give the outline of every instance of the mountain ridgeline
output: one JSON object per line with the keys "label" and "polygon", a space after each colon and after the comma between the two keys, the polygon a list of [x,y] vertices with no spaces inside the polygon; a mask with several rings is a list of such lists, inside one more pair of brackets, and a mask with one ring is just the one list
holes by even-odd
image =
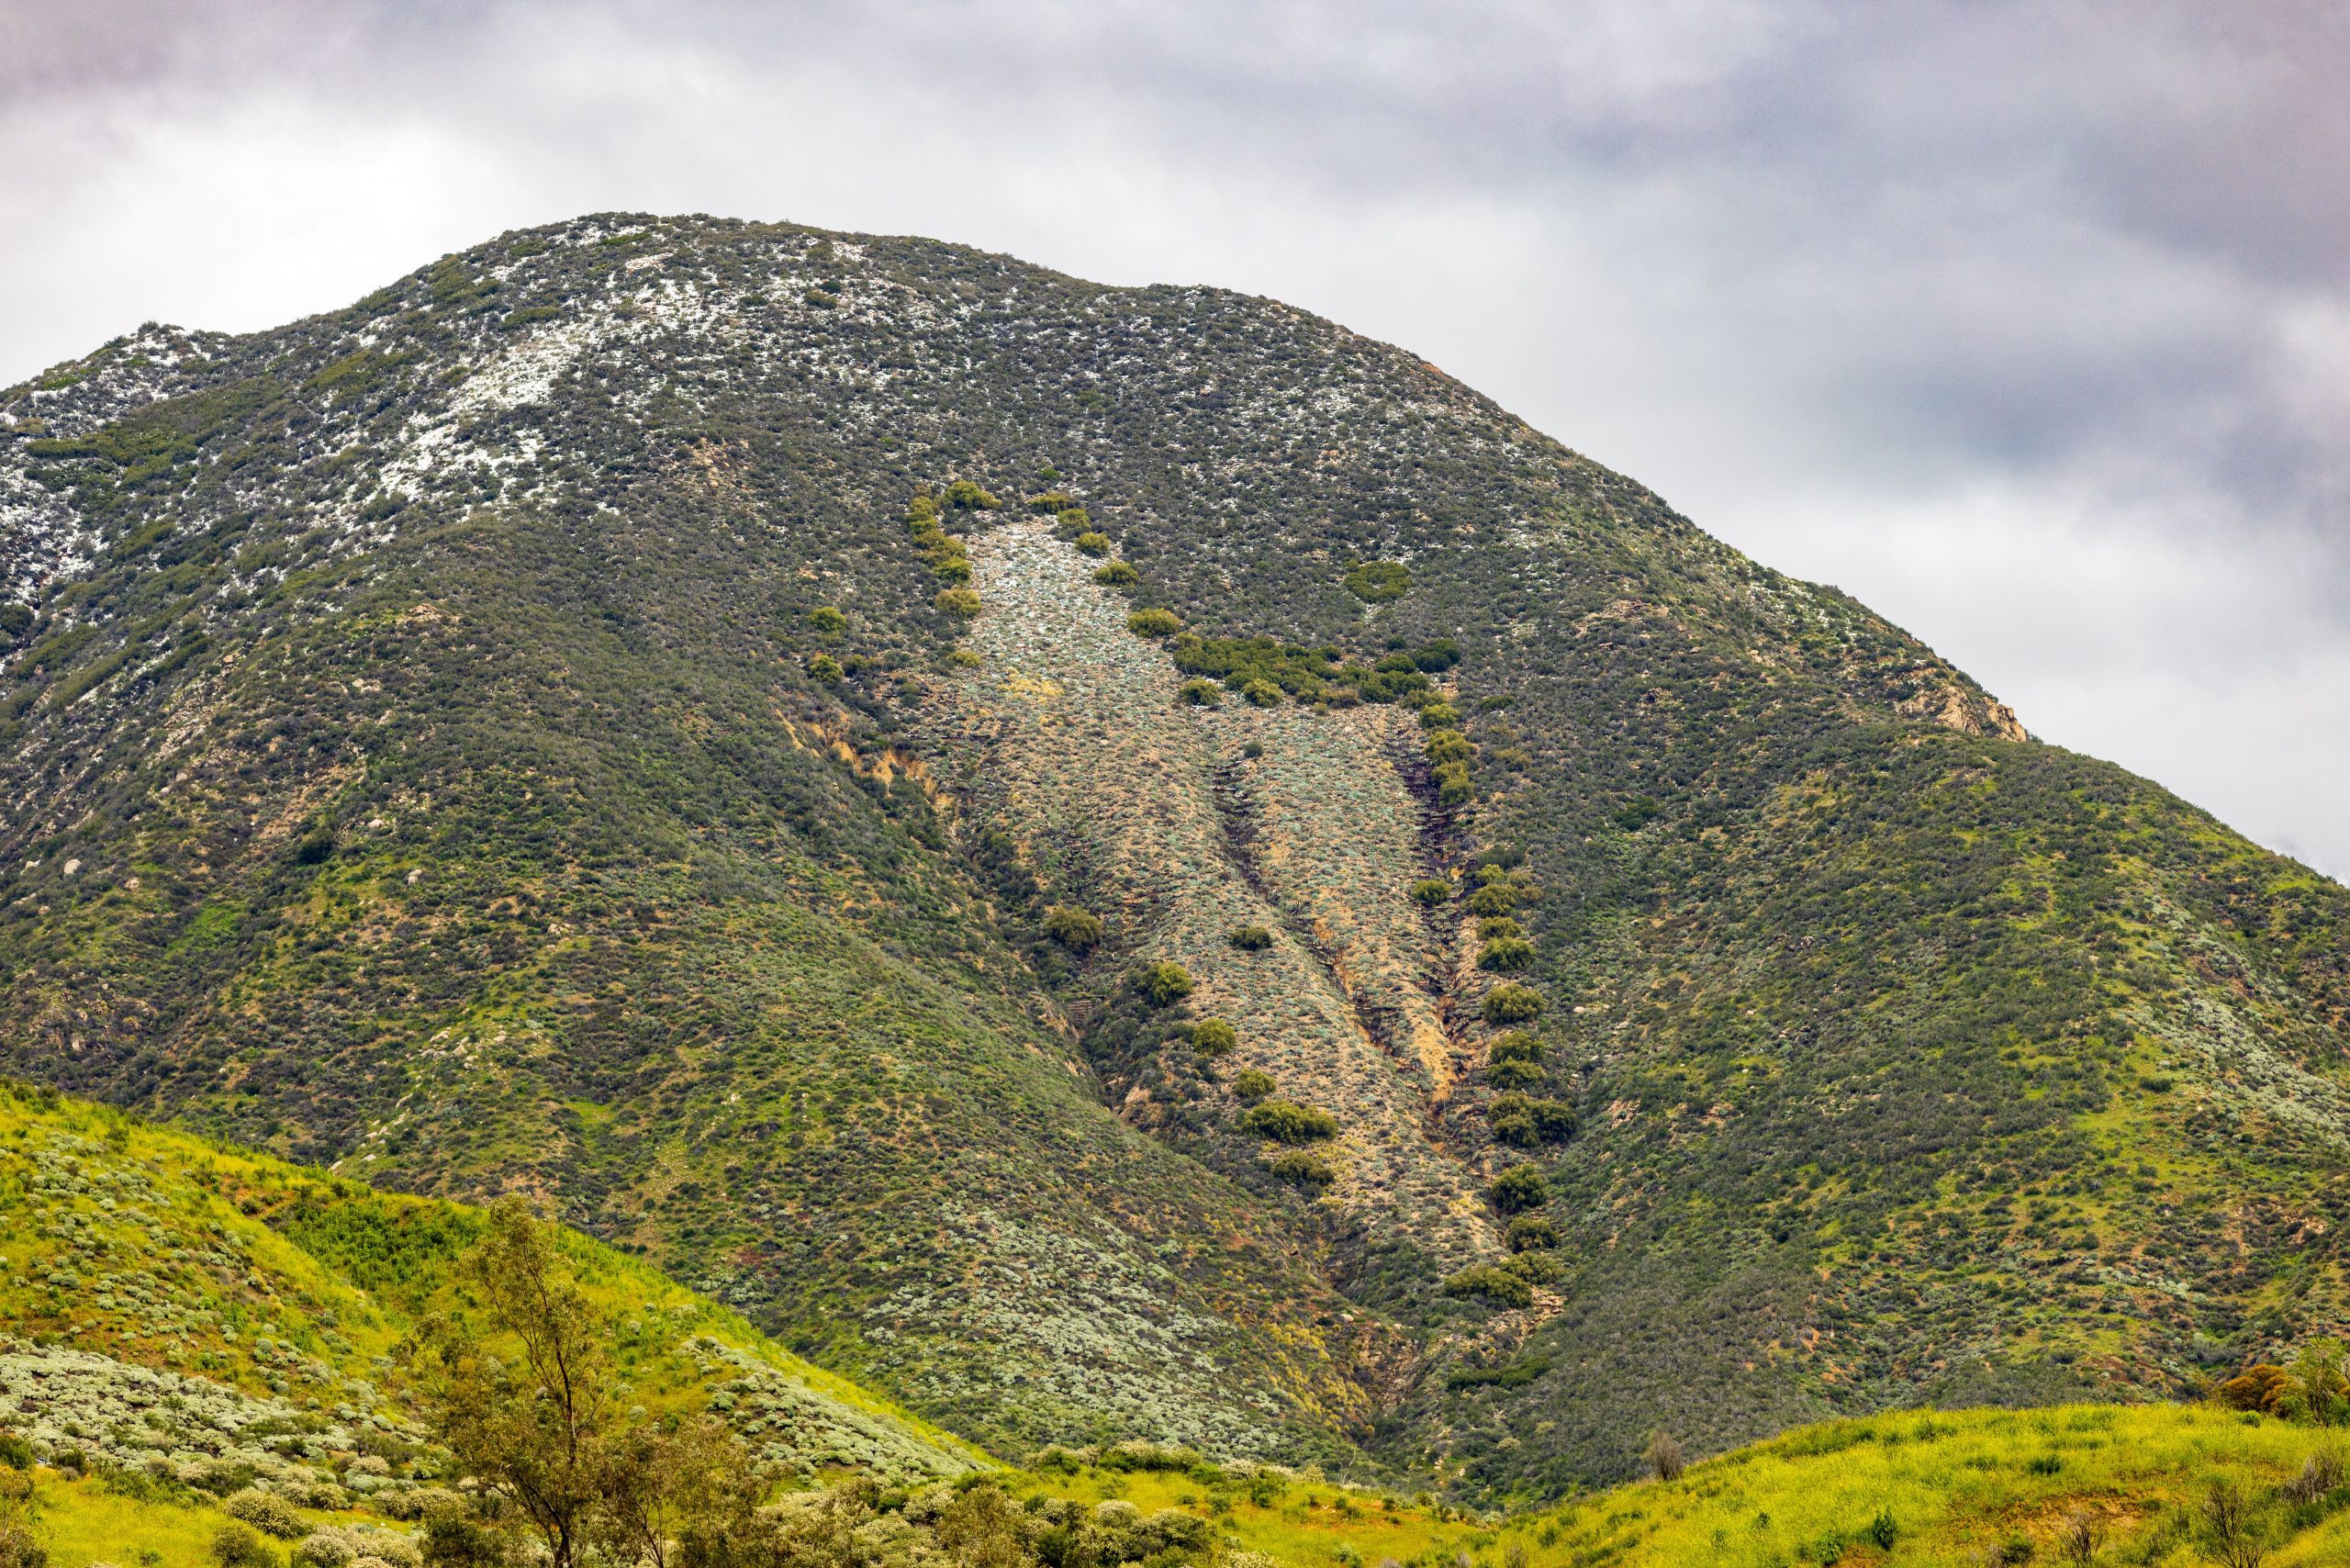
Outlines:
{"label": "mountain ridgeline", "polygon": [[532,1188],[578,1226],[731,1306],[794,1351],[998,1452],[1133,1438],[1409,1477],[1476,1503],[1549,1495],[1628,1473],[1659,1430],[1705,1451],[1822,1417],[1916,1404],[2167,1395],[2343,1319],[2350,897],[2123,770],[2038,743],[1967,678],[1846,596],[1763,568],[1422,362],[1282,305],[1204,288],[1112,289],[946,244],[714,220],[605,216],[513,235],[422,269],[341,311],[242,338],[150,326],[0,398],[0,1070],[397,1191],[459,1199]]}

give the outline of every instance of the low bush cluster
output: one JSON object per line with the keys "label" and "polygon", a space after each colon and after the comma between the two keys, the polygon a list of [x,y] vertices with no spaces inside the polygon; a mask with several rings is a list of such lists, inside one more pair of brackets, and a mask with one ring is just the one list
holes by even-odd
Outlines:
{"label": "low bush cluster", "polygon": [[1559,1245],[1560,1234],[1555,1224],[1546,1216],[1539,1214],[1521,1214],[1511,1220],[1505,1234],[1505,1243],[1513,1252],[1555,1249]]}
{"label": "low bush cluster", "polygon": [[1488,1125],[1496,1140],[1523,1148],[1565,1141],[1572,1136],[1578,1123],[1573,1108],[1562,1101],[1530,1098],[1521,1093],[1506,1092],[1496,1095],[1488,1111]]}
{"label": "low bush cluster", "polygon": [[906,519],[910,531],[935,576],[953,585],[968,584],[972,573],[964,539],[944,530],[939,501],[927,494],[917,494],[909,504]]}
{"label": "low bush cluster", "polygon": [[1523,1308],[1532,1305],[1533,1286],[1521,1275],[1495,1265],[1478,1263],[1447,1277],[1441,1287],[1443,1294],[1452,1297],[1482,1299],[1505,1307]]}
{"label": "low bush cluster", "polygon": [[1249,1109],[1239,1120],[1242,1130],[1278,1143],[1297,1144],[1316,1141],[1334,1137],[1338,1127],[1336,1119],[1328,1111],[1278,1099],[1267,1099]]}
{"label": "low bush cluster", "polygon": [[1299,1148],[1285,1148],[1265,1162],[1265,1169],[1275,1177],[1304,1187],[1320,1188],[1333,1183],[1337,1178],[1337,1170],[1316,1154]]}
{"label": "low bush cluster", "polygon": [[1516,1164],[1504,1170],[1488,1188],[1488,1199],[1495,1209],[1504,1214],[1515,1214],[1538,1208],[1548,1203],[1550,1195],[1549,1185],[1539,1170],[1530,1164]]}
{"label": "low bush cluster", "polygon": [[1203,1057],[1212,1058],[1228,1053],[1237,1047],[1237,1033],[1230,1022],[1219,1017],[1207,1017],[1197,1020],[1191,1027],[1191,1043],[1194,1050]]}
{"label": "low bush cluster", "polygon": [[1447,668],[1460,657],[1458,645],[1448,640],[1390,654],[1371,664],[1347,660],[1341,649],[1332,645],[1307,646],[1267,637],[1212,638],[1186,633],[1169,645],[1178,668],[1188,675],[1219,681],[1230,691],[1246,695],[1252,685],[1270,689],[1262,701],[1276,701],[1283,698],[1343,706],[1360,702],[1393,703],[1431,690],[1428,671]]}
{"label": "low bush cluster", "polygon": [[1487,1079],[1499,1089],[1521,1088],[1542,1081],[1545,1051],[1539,1041],[1522,1032],[1513,1031],[1496,1037],[1488,1048]]}
{"label": "low bush cluster", "polygon": [[1402,563],[1381,560],[1358,561],[1346,570],[1342,581],[1348,590],[1367,603],[1378,604],[1391,602],[1403,597],[1409,588],[1410,577],[1408,570]]}
{"label": "low bush cluster", "polygon": [[1090,951],[1100,943],[1103,935],[1103,924],[1099,917],[1080,908],[1056,904],[1047,910],[1042,925],[1046,935],[1072,952],[1082,954]]}
{"label": "low bush cluster", "polygon": [[1512,982],[1498,986],[1486,996],[1481,1009],[1482,1015],[1488,1024],[1503,1025],[1529,1022],[1540,1016],[1545,1008],[1540,993],[1522,984]]}
{"label": "low bush cluster", "polygon": [[1169,1006],[1188,996],[1195,987],[1192,978],[1183,967],[1170,961],[1159,961],[1144,967],[1136,971],[1134,980],[1135,990],[1154,1007]]}

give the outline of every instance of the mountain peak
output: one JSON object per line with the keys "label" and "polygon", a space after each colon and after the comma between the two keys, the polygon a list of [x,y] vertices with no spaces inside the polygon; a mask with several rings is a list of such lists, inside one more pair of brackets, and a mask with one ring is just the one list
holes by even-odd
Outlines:
{"label": "mountain peak", "polygon": [[2350,987],[2343,892],[2118,769],[2031,742],[2006,706],[1848,596],[1778,575],[1412,355],[1287,306],[1209,288],[1110,288],[946,243],[711,219],[603,215],[512,234],[421,268],[344,309],[237,338],[151,326],[0,397],[0,581],[8,596],[0,850],[0,1051],[9,1070],[420,1194],[544,1191],[570,1220],[970,1439],[1009,1447],[1127,1437],[1418,1475],[1476,1500],[1550,1493],[1628,1472],[1654,1428],[1711,1448],[1810,1417],[1918,1401],[2157,1393],[2340,1314],[2333,1283],[2271,1309],[2330,1211]]}

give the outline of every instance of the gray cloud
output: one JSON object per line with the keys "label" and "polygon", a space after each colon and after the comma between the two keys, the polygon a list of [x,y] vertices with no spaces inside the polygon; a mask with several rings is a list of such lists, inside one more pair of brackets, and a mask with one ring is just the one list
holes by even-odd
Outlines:
{"label": "gray cloud", "polygon": [[151,316],[242,328],[341,303],[429,257],[504,229],[600,207],[715,211],[960,238],[1111,281],[1203,280],[1282,297],[1413,347],[1575,445],[1645,478],[1732,543],[1874,601],[1990,682],[2049,737],[2118,757],[2335,873],[2350,870],[2350,823],[2338,807],[2350,716],[2350,22],[2321,5],[1904,3],[1859,8],[1804,0],[1460,0],[899,3],[91,0],[0,7],[1,379],[27,374]]}

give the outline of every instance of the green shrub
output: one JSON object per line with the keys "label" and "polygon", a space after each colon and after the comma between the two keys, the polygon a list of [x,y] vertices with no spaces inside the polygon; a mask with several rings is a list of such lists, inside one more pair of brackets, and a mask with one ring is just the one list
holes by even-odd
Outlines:
{"label": "green shrub", "polygon": [[1517,907],[1520,897],[1516,887],[1506,882],[1494,882],[1479,888],[1472,896],[1470,905],[1472,913],[1480,916],[1513,914]]}
{"label": "green shrub", "polygon": [[1419,711],[1419,721],[1424,729],[1431,731],[1443,730],[1457,730],[1460,716],[1457,709],[1448,702],[1438,700],[1423,705]]}
{"label": "green shrub", "polygon": [[820,636],[830,638],[846,631],[847,620],[844,612],[834,606],[820,606],[809,611],[806,620],[811,631]]}
{"label": "green shrub", "polygon": [[0,1464],[17,1471],[30,1471],[36,1462],[34,1452],[28,1440],[20,1435],[13,1432],[0,1432]]}
{"label": "green shrub", "polygon": [[1435,907],[1450,902],[1456,893],[1453,884],[1448,880],[1438,879],[1426,879],[1414,882],[1408,890],[1410,898],[1425,906]]}
{"label": "green shrub", "polygon": [[1440,728],[1433,731],[1425,737],[1424,754],[1432,766],[1453,762],[1464,762],[1472,755],[1472,749],[1466,736],[1460,730]]}
{"label": "green shrub", "polygon": [[1317,1155],[1304,1149],[1289,1148],[1281,1151],[1265,1162],[1265,1169],[1275,1177],[1304,1186],[1322,1187],[1336,1182],[1337,1172]]}
{"label": "green shrub", "polygon": [[1561,1142],[1572,1137],[1577,1125],[1573,1107],[1561,1101],[1530,1099],[1522,1093],[1507,1092],[1496,1095],[1488,1111],[1488,1124],[1495,1137],[1502,1142],[1529,1148],[1538,1144]]}
{"label": "green shrub", "polygon": [[1169,636],[1181,630],[1181,621],[1172,612],[1164,609],[1153,608],[1135,612],[1128,617],[1127,629],[1136,635],[1155,639]]}
{"label": "green shrub", "polygon": [[1464,765],[1451,762],[1435,769],[1438,804],[1449,808],[1468,804],[1474,797],[1473,784]]}
{"label": "green shrub", "polygon": [[1533,1299],[1532,1286],[1523,1278],[1505,1269],[1490,1264],[1477,1264],[1462,1270],[1446,1279],[1441,1287],[1443,1294],[1458,1298],[1477,1298],[1507,1307],[1521,1308],[1530,1306]]}
{"label": "green shrub", "polygon": [[967,620],[975,618],[981,612],[981,603],[979,594],[967,588],[953,588],[941,592],[934,600],[935,607],[958,618]]}
{"label": "green shrub", "polygon": [[210,1551],[213,1562],[221,1568],[279,1568],[280,1560],[261,1536],[246,1524],[233,1520],[221,1526],[211,1540]]}
{"label": "green shrub", "polygon": [[1511,1092],[1497,1095],[1487,1109],[1487,1125],[1492,1135],[1497,1141],[1521,1148],[1532,1147],[1540,1141],[1528,1108],[1529,1103],[1524,1094]]}
{"label": "green shrub", "polygon": [[1862,1532],[1862,1538],[1881,1551],[1890,1551],[1899,1538],[1898,1527],[1888,1508],[1881,1508]]}
{"label": "green shrub", "polygon": [[1617,825],[1628,831],[1638,831],[1657,816],[1662,809],[1660,802],[1651,798],[1643,796],[1635,798],[1614,814],[1613,819]]}
{"label": "green shrub", "polygon": [[1091,950],[1099,943],[1103,934],[1103,924],[1100,918],[1080,908],[1056,905],[1047,910],[1044,922],[1044,929],[1047,936],[1072,951],[1080,954]]}
{"label": "green shrub", "polygon": [[926,521],[933,521],[939,516],[940,505],[935,498],[925,493],[918,493],[910,499],[904,521],[918,528]]}
{"label": "green shrub", "polygon": [[1496,1037],[1488,1047],[1489,1060],[1496,1062],[1513,1060],[1538,1065],[1546,1058],[1545,1048],[1539,1040],[1520,1031],[1511,1031]]}
{"label": "green shrub", "polygon": [[12,642],[20,639],[28,632],[36,618],[33,610],[28,605],[14,601],[0,602],[0,637]]}
{"label": "green shrub", "polygon": [[1504,1059],[1492,1062],[1488,1069],[1488,1079],[1495,1087],[1505,1089],[1522,1089],[1540,1082],[1544,1076],[1541,1068],[1532,1063],[1516,1059]]}
{"label": "green shrub", "polygon": [[1530,967],[1537,952],[1531,943],[1521,937],[1505,936],[1488,943],[1479,951],[1478,968],[1494,972],[1509,972],[1521,971]]}
{"label": "green shrub", "polygon": [[1252,1068],[1244,1070],[1234,1078],[1231,1086],[1234,1095],[1244,1103],[1255,1103],[1271,1093],[1276,1085],[1273,1077],[1263,1070]]}
{"label": "green shrub", "polygon": [[1539,1285],[1554,1283],[1563,1278],[1566,1271],[1565,1266],[1550,1250],[1530,1249],[1515,1254],[1501,1266],[1532,1284]]}
{"label": "green shrub", "polygon": [[1220,706],[1222,699],[1222,689],[1213,682],[1195,678],[1183,682],[1178,692],[1179,700],[1188,704],[1211,708]]}
{"label": "green shrub", "polygon": [[1541,1015],[1545,1004],[1539,993],[1526,986],[1512,982],[1498,986],[1485,997],[1482,1009],[1482,1016],[1489,1025],[1510,1025],[1532,1021]]}
{"label": "green shrub", "polygon": [[1077,509],[1080,504],[1076,498],[1056,490],[1052,490],[1029,498],[1026,504],[1032,512],[1056,514]]}
{"label": "green shrub", "polygon": [[968,480],[957,480],[948,485],[944,494],[944,500],[948,507],[968,510],[997,510],[1002,504],[999,499],[974,482]]}
{"label": "green shrub", "polygon": [[1231,946],[1243,951],[1262,951],[1273,946],[1274,935],[1269,928],[1259,924],[1245,924],[1233,928],[1227,935],[1227,941]]}
{"label": "green shrub", "polygon": [[1346,706],[1360,702],[1398,702],[1425,690],[1430,684],[1405,655],[1370,666],[1344,661],[1342,651],[1335,645],[1306,646],[1261,636],[1243,638],[1206,638],[1187,632],[1170,644],[1170,655],[1183,674],[1219,679],[1228,690],[1242,691],[1251,681],[1265,681],[1298,700]]}
{"label": "green shrub", "polygon": [[1440,638],[1415,649],[1409,656],[1419,670],[1432,674],[1443,672],[1460,662],[1463,655],[1458,642],[1450,638]]}
{"label": "green shrub", "polygon": [[1237,1047],[1237,1031],[1229,1022],[1220,1017],[1207,1017],[1197,1020],[1191,1027],[1191,1042],[1195,1051],[1203,1056],[1212,1058],[1225,1054]]}
{"label": "green shrub", "polygon": [[1488,1199],[1498,1212],[1509,1215],[1538,1208],[1548,1203],[1550,1195],[1547,1182],[1538,1169],[1530,1164],[1517,1164],[1504,1170],[1488,1190]]}
{"label": "green shrub", "polygon": [[1065,541],[1073,541],[1092,530],[1089,514],[1081,505],[1064,510],[1056,519],[1055,534]]}
{"label": "green shrub", "polygon": [[1115,588],[1126,588],[1137,585],[1140,581],[1140,574],[1131,564],[1122,561],[1113,561],[1097,569],[1093,574],[1095,583]]}
{"label": "green shrub", "polygon": [[1190,994],[1195,985],[1192,979],[1181,966],[1169,961],[1161,961],[1147,966],[1136,972],[1134,982],[1136,990],[1153,1006],[1164,1007],[1180,1001]]}
{"label": "green shrub", "polygon": [[1506,1245],[1515,1252],[1554,1249],[1559,1245],[1560,1233],[1551,1220],[1539,1214],[1521,1214],[1510,1222],[1505,1236]]}
{"label": "green shrub", "polygon": [[1477,924],[1477,933],[1481,941],[1492,941],[1505,938],[1516,938],[1524,936],[1524,931],[1516,920],[1509,916],[1482,917]]}
{"label": "green shrub", "polygon": [[1572,1137],[1578,1126],[1578,1116],[1573,1107],[1566,1102],[1545,1099],[1530,1099],[1528,1103],[1528,1114],[1532,1119],[1538,1137],[1545,1143],[1563,1142]]}
{"label": "green shrub", "polygon": [[231,1518],[280,1539],[297,1539],[307,1532],[308,1527],[295,1508],[273,1494],[254,1489],[238,1491],[223,1500],[220,1507]]}
{"label": "green shrub", "polygon": [[811,657],[806,666],[809,677],[821,683],[830,684],[842,680],[845,675],[841,664],[832,655],[820,653]]}
{"label": "green shrub", "polygon": [[1259,679],[1247,682],[1241,689],[1241,695],[1253,705],[1262,708],[1268,708],[1279,704],[1282,699],[1281,688],[1269,681]]}
{"label": "green shrub", "polygon": [[513,1562],[509,1541],[494,1525],[485,1525],[456,1512],[428,1518],[423,1533],[422,1561],[435,1568],[499,1568]]}
{"label": "green shrub", "polygon": [[1342,579],[1347,589],[1367,603],[1386,603],[1402,598],[1408,589],[1410,579],[1407,568],[1400,563],[1374,560],[1359,562],[1348,567]]}
{"label": "green shrub", "polygon": [[1271,1140],[1290,1144],[1311,1142],[1333,1137],[1338,1128],[1335,1117],[1327,1111],[1282,1100],[1266,1099],[1245,1114],[1239,1123],[1243,1130]]}
{"label": "green shrub", "polygon": [[[1446,1386],[1455,1389],[1480,1387],[1520,1388],[1532,1383],[1549,1372],[1552,1364],[1549,1357],[1529,1356],[1500,1366],[1477,1366],[1458,1368],[1446,1373]],[[1544,1540],[1545,1545],[1555,1540],[1555,1533]]]}
{"label": "green shrub", "polygon": [[1092,556],[1107,555],[1113,544],[1107,536],[1098,532],[1090,530],[1078,534],[1074,542],[1080,551]]}

